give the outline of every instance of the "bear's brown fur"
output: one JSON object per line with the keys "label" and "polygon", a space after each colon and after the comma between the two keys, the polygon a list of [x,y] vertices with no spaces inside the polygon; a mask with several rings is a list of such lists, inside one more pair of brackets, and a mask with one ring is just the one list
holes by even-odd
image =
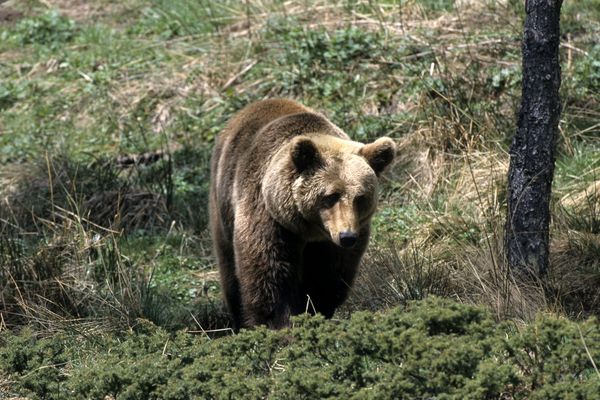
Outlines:
{"label": "bear's brown fur", "polygon": [[216,140],[211,165],[210,222],[225,300],[234,320],[234,328],[264,324],[274,329],[288,325],[290,316],[308,310],[330,317],[346,297],[369,239],[370,221],[377,203],[377,177],[395,156],[395,143],[387,137],[366,145],[351,141],[347,135],[323,116],[291,100],[273,99],[253,103],[236,114]]}

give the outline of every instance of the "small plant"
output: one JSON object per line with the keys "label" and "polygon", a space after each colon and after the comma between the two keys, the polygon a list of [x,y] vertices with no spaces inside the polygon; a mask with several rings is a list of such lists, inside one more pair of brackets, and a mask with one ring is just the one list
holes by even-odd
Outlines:
{"label": "small plant", "polygon": [[581,55],[577,58],[575,65],[575,72],[566,76],[566,84],[568,85],[569,89],[581,94],[588,94],[600,92],[600,45],[596,44],[587,54]]}
{"label": "small plant", "polygon": [[233,20],[227,11],[230,11],[240,4],[236,2],[228,1],[219,3],[205,2],[200,2],[189,0],[170,1],[162,0],[153,0],[151,6],[144,9],[141,20],[138,24],[131,28],[131,32],[149,34],[147,33],[157,34],[164,39],[169,39],[179,36],[217,32],[220,28]]}
{"label": "small plant", "polygon": [[362,71],[360,66],[377,57],[383,49],[377,44],[382,40],[377,33],[371,33],[352,27],[341,29],[331,33],[324,30],[314,30],[292,29],[286,28],[280,32],[276,27],[269,35],[283,38],[284,51],[276,61],[277,64],[291,66],[286,70],[282,70],[279,78],[285,91],[296,93],[301,89],[322,97],[342,97],[341,91],[343,86],[345,94],[348,90],[348,84],[352,85],[353,76]]}
{"label": "small plant", "polygon": [[440,262],[435,261],[432,254],[428,254],[425,246],[419,247],[415,244],[409,245],[404,249],[396,248],[392,241],[387,245],[373,246],[368,252],[361,266],[360,272],[345,309],[353,311],[358,310],[373,310],[386,309],[394,306],[406,304],[410,301],[424,299],[431,295],[446,296],[453,292],[452,283],[447,266]]}
{"label": "small plant", "polygon": [[18,22],[15,28],[16,38],[24,45],[31,44],[50,45],[54,47],[72,40],[76,33],[76,29],[74,21],[62,15],[56,10],[52,10],[37,17],[24,19]]}
{"label": "small plant", "polygon": [[9,84],[0,83],[0,111],[10,107],[17,101],[17,97],[15,94],[15,90],[13,86]]}

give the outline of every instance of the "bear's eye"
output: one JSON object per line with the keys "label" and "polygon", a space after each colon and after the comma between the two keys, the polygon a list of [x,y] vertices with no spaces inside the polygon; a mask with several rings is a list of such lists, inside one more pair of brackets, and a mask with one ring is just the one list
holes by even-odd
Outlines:
{"label": "bear's eye", "polygon": [[339,193],[332,193],[322,198],[321,203],[324,208],[330,208],[334,206],[339,200],[341,196]]}
{"label": "bear's eye", "polygon": [[355,198],[354,203],[356,208],[361,211],[366,209],[369,203],[368,197],[365,195],[360,195]]}

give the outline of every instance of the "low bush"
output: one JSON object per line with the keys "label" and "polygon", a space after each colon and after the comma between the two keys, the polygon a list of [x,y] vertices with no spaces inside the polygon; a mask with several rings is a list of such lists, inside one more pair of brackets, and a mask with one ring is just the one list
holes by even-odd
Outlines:
{"label": "low bush", "polygon": [[327,321],[319,317],[302,316],[295,319],[293,329],[273,331],[260,328],[216,340],[183,332],[172,335],[141,319],[133,332],[121,337],[110,336],[80,340],[64,336],[37,340],[27,329],[19,335],[7,333],[0,337],[0,374],[6,377],[4,392],[9,395],[53,399],[63,398],[176,399],[199,398],[344,398],[348,399],[377,398],[591,398],[600,391],[600,380],[593,361],[600,359],[600,326],[596,320],[579,323],[551,316],[540,316],[530,325],[519,327],[509,323],[496,324],[485,309],[433,298],[381,313],[357,312],[349,320]]}

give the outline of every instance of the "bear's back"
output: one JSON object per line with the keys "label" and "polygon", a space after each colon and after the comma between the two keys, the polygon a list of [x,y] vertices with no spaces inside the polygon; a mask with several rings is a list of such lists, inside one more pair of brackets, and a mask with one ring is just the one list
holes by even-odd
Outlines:
{"label": "bear's back", "polygon": [[217,181],[217,186],[222,186],[221,179],[227,180],[224,175],[232,175],[239,160],[239,159],[253,144],[256,135],[260,130],[271,122],[283,116],[306,112],[310,112],[310,110],[299,104],[289,100],[283,99],[270,99],[253,103],[239,111],[218,136],[216,140],[215,147],[213,151],[213,162],[212,169],[213,173],[218,172]]}
{"label": "bear's back", "polygon": [[293,101],[285,99],[271,99],[253,103],[238,112],[219,135],[216,140],[211,163],[211,188],[215,210],[210,213],[218,213],[230,236],[233,219],[233,190],[246,194],[258,200],[262,177],[271,158],[279,149],[295,136],[317,132],[348,140],[347,135],[321,115]]}
{"label": "bear's back", "polygon": [[229,188],[233,187],[236,170],[240,170],[258,178],[262,169],[282,145],[295,136],[306,133],[319,132],[346,139],[347,137],[341,130],[332,124],[323,116],[291,100],[283,99],[270,99],[253,103],[237,113],[220,134],[217,138],[213,152],[212,168],[214,183],[219,188],[225,186]]}

